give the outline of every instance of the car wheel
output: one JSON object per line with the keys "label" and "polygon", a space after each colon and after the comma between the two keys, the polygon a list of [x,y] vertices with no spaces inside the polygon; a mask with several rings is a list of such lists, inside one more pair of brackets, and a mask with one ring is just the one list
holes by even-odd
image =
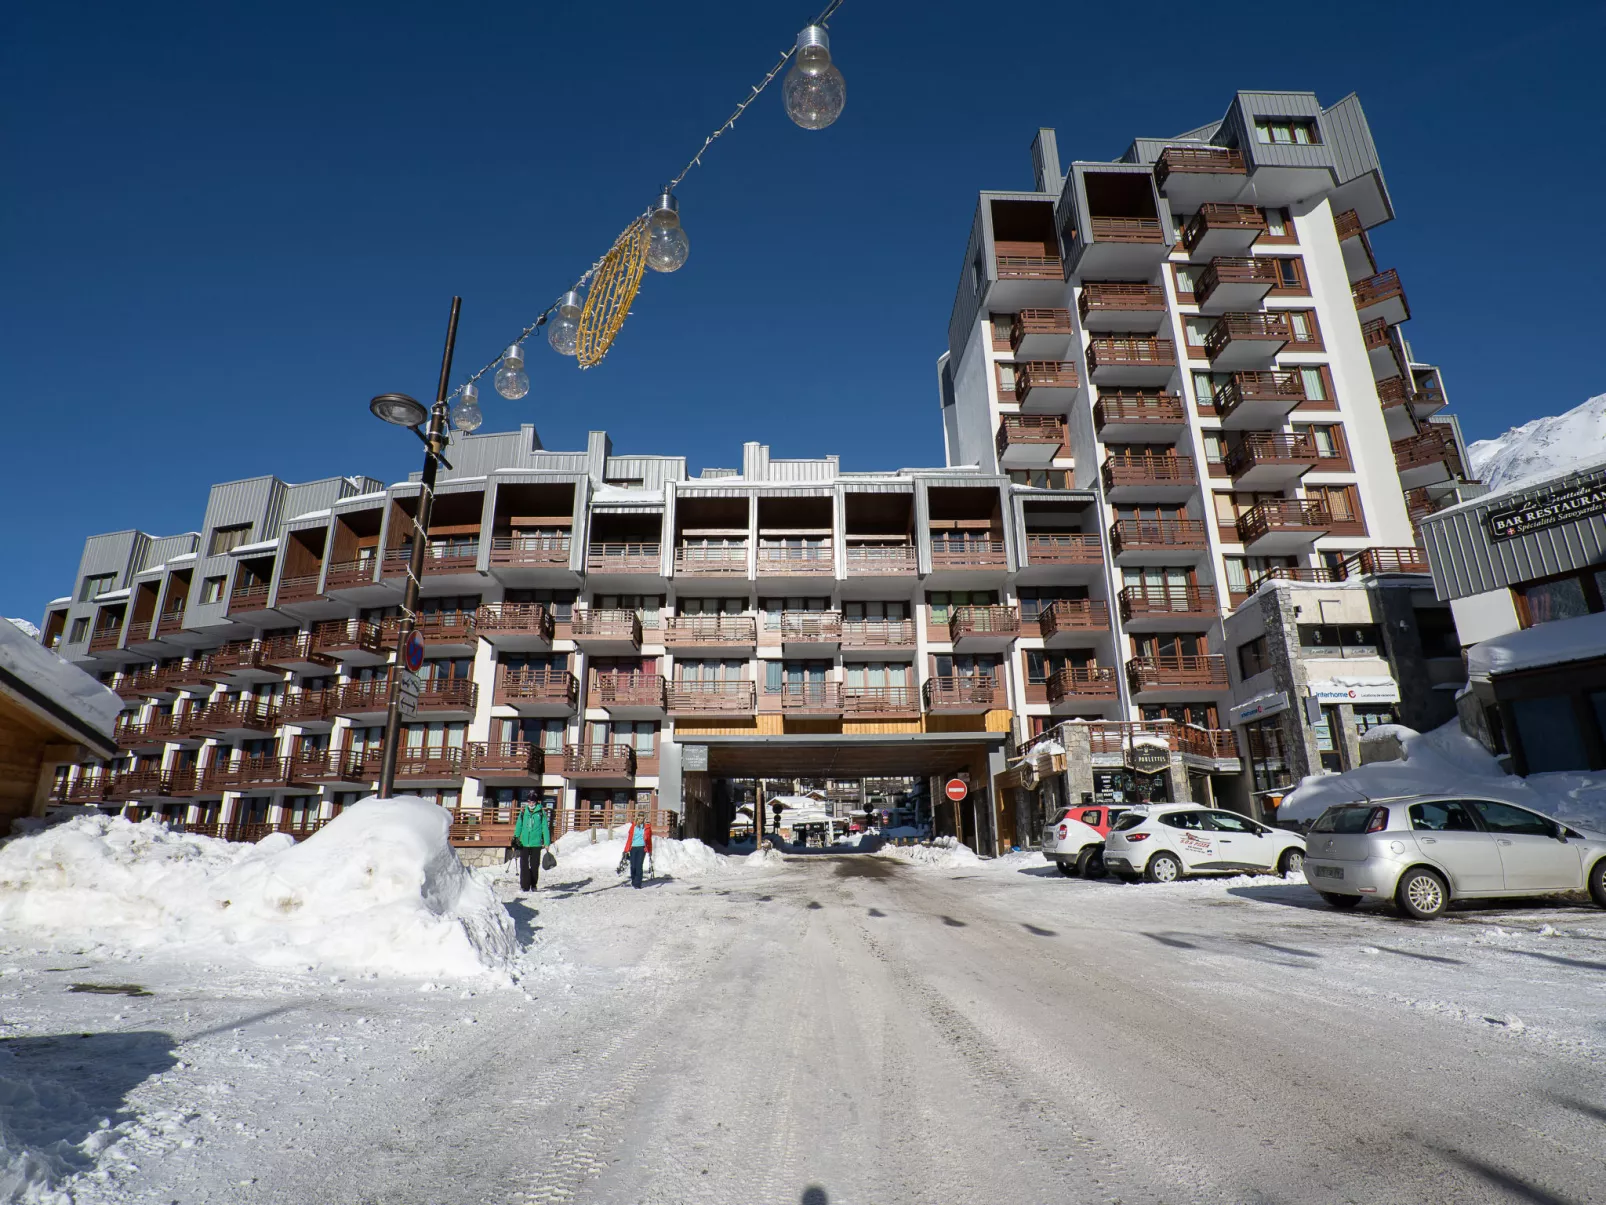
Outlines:
{"label": "car wheel", "polygon": [[1282,877],[1287,878],[1298,876],[1303,872],[1304,855],[1301,850],[1290,848],[1283,853],[1278,865],[1278,870]]}
{"label": "car wheel", "polygon": [[1059,872],[1067,877],[1076,877],[1078,870],[1077,865],[1063,860],[1056,860],[1056,865]]}
{"label": "car wheel", "polygon": [[1105,878],[1108,872],[1103,861],[1102,851],[1096,847],[1090,847],[1082,852],[1077,863],[1077,871],[1084,879],[1095,880]]}
{"label": "car wheel", "polygon": [[1178,859],[1169,853],[1161,852],[1155,854],[1147,865],[1144,876],[1145,880],[1152,883],[1168,883],[1177,881],[1182,876],[1182,867]]}
{"label": "car wheel", "polygon": [[1602,858],[1596,862],[1589,875],[1588,882],[1588,888],[1591,896],[1596,904],[1602,908],[1606,908],[1606,858]]}
{"label": "car wheel", "polygon": [[1422,920],[1433,919],[1444,913],[1449,901],[1449,893],[1445,881],[1434,871],[1420,867],[1407,871],[1399,881],[1395,895],[1396,904],[1407,916]]}
{"label": "car wheel", "polygon": [[1361,901],[1361,896],[1324,892],[1319,892],[1320,896],[1328,905],[1341,910],[1347,910],[1357,907]]}

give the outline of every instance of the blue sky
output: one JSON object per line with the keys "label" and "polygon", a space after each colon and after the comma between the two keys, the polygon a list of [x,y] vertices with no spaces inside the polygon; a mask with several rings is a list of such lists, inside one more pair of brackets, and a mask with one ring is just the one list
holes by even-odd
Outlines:
{"label": "blue sky", "polygon": [[[365,401],[378,391],[432,394],[450,296],[464,296],[458,368],[478,368],[597,255],[768,66],[814,10],[763,0],[724,3],[440,4],[402,1],[383,5],[48,4],[13,10],[0,64],[12,120],[2,132],[10,174],[0,265],[12,462],[0,479],[0,613],[38,618],[47,599],[69,590],[84,536],[131,526],[162,534],[197,524],[209,483],[270,472],[292,481],[345,472],[394,479],[417,467],[417,441],[370,418]],[[827,132],[803,132],[783,118],[778,88],[765,95],[679,191],[692,257],[679,274],[650,277],[608,361],[586,374],[542,348],[531,356],[532,393],[513,404],[486,390],[487,431],[534,421],[549,448],[579,448],[588,428],[607,428],[618,451],[685,453],[694,467],[737,464],[742,440],[769,441],[778,455],[840,454],[848,469],[941,463],[934,377],[977,189],[1030,187],[1029,144],[1038,125],[1056,126],[1064,158],[1113,158],[1136,135],[1172,135],[1221,115],[1234,88],[1311,89],[1327,104],[1355,90],[1366,107],[1399,217],[1373,236],[1381,264],[1401,269],[1415,316],[1407,329],[1419,356],[1438,362],[1470,439],[1601,393],[1598,198],[1606,188],[1596,89],[1606,9],[1597,4],[1328,4],[1250,7],[1236,23],[1209,6],[895,4],[848,0],[832,23],[834,54],[848,81],[847,111]]]}

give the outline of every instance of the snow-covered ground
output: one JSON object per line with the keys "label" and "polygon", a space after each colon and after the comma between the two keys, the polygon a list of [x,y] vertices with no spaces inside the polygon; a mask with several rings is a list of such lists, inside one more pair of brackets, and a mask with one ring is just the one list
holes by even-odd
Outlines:
{"label": "snow-covered ground", "polygon": [[1538,479],[1606,461],[1606,394],[1599,395],[1560,415],[1543,417],[1510,429],[1498,437],[1469,443],[1467,450],[1473,476],[1494,491],[1510,489]]}
{"label": "snow-covered ground", "polygon": [[621,845],[567,838],[537,893],[517,897],[507,876],[492,876],[520,945],[507,974],[462,978],[261,966],[217,953],[24,937],[9,920],[0,931],[0,1201],[144,1202],[627,1203],[898,1205],[1021,1202],[1599,1201],[1605,1180],[1606,912],[1572,901],[1461,908],[1437,925],[1407,924],[1382,911],[1331,912],[1303,884],[1267,878],[1134,886],[1064,879],[1035,852],[982,861],[957,848],[728,857],[687,844],[658,850],[659,879],[635,892],[614,871]]}

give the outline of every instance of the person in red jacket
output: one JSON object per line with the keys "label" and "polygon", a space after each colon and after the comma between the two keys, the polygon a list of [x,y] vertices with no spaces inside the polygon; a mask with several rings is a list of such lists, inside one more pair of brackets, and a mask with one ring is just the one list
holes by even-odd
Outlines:
{"label": "person in red jacket", "polygon": [[643,885],[643,864],[652,851],[653,836],[650,823],[644,824],[632,822],[627,832],[625,849],[629,859],[632,888],[640,889]]}

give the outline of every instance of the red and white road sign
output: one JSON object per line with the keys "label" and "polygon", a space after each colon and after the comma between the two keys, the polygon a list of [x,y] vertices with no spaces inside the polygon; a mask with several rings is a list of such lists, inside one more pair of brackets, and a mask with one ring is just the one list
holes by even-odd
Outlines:
{"label": "red and white road sign", "polygon": [[964,800],[968,793],[968,785],[957,777],[946,782],[945,793],[950,800],[957,803]]}

